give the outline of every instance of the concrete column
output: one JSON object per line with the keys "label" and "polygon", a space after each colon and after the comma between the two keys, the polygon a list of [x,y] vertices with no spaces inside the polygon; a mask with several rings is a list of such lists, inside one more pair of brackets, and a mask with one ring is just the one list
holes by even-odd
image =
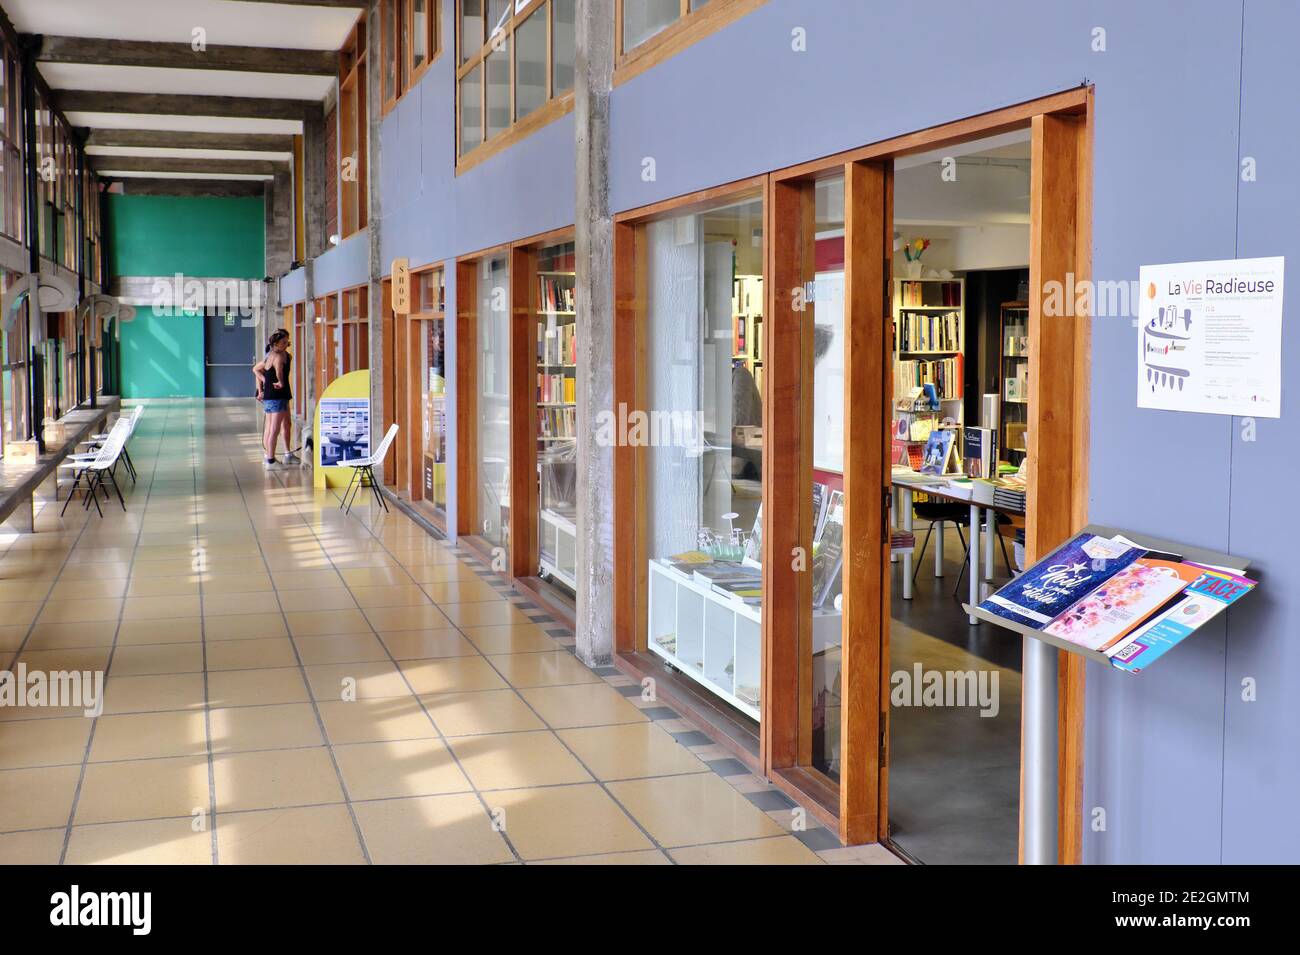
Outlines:
{"label": "concrete column", "polygon": [[[305,401],[304,407],[306,418],[304,429],[314,429],[315,406],[319,397],[315,392],[315,369],[316,365],[314,317],[314,260],[310,259],[304,264],[304,292],[305,340],[299,353],[294,360],[303,362]],[[319,449],[319,436],[313,434],[314,445]]]}
{"label": "concrete column", "polygon": [[594,439],[596,414],[613,407],[614,377],[613,222],[609,207],[609,102],[614,61],[614,4],[599,0],[579,0],[576,30],[575,121],[576,138],[576,295],[581,324],[577,344],[577,555],[576,654],[589,665],[609,664],[614,649],[613,525],[614,519],[613,448],[600,446]]}
{"label": "concrete column", "polygon": [[289,271],[293,256],[293,192],[294,188],[292,172],[287,166],[275,173],[273,181],[267,183],[264,197],[265,211],[265,274],[274,277],[282,275]]}
{"label": "concrete column", "polygon": [[[372,438],[377,444],[384,432],[384,379],[394,371],[385,367],[383,279],[385,265],[382,259],[380,167],[381,159],[380,129],[382,116],[380,29],[378,6],[374,4],[368,12],[367,34],[367,62],[372,65],[367,71],[366,111],[367,125],[367,228],[369,247],[369,279],[368,300],[369,332],[369,367],[371,371],[371,394]],[[382,483],[384,477],[382,461],[376,469]]]}
{"label": "concrete column", "polygon": [[304,206],[305,254],[308,260],[320,255],[328,246],[326,215],[326,136],[324,106],[311,106],[306,111],[304,122]]}

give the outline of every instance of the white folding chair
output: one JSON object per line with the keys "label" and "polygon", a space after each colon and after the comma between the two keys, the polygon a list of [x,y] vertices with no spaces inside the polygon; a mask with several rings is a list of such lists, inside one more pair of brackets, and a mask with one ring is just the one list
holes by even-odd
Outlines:
{"label": "white folding chair", "polygon": [[353,473],[340,505],[348,513],[361,489],[368,486],[372,489],[376,500],[387,513],[388,507],[380,491],[372,467],[383,460],[398,431],[398,426],[395,422],[390,427],[375,451],[365,458],[343,463],[339,466],[353,468]]}
{"label": "white folding chair", "polygon": [[95,453],[71,455],[59,465],[60,469],[74,470],[74,483],[60,513],[64,514],[83,478],[86,479],[84,507],[87,511],[92,500],[101,518],[103,513],[98,500],[98,493],[102,488],[107,495],[106,482],[111,485],[124,511],[126,510],[123,496],[115,478],[114,469],[125,448],[125,443],[130,431],[130,423],[126,418],[120,418],[107,435],[104,443]]}
{"label": "white folding chair", "polygon": [[[118,421],[127,420],[128,428],[126,442],[130,440],[145,408],[144,404],[136,404],[129,415],[119,416]],[[129,450],[126,443],[123,443],[122,458],[133,484],[137,482],[137,473],[129,454]],[[108,439],[108,433],[91,435],[83,444],[91,448],[93,453]]]}

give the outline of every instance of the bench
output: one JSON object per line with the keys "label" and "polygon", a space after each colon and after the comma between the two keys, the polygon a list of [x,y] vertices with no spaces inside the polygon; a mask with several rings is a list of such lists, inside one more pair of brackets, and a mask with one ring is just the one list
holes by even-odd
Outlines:
{"label": "bench", "polygon": [[65,441],[56,447],[47,445],[46,452],[35,461],[0,460],[0,523],[13,518],[15,529],[26,534],[35,531],[35,493],[42,484],[57,474],[59,465],[76,449],[79,443],[104,430],[109,415],[120,411],[120,398],[113,396],[99,396],[96,408],[81,406],[67,413],[60,420],[64,427]]}

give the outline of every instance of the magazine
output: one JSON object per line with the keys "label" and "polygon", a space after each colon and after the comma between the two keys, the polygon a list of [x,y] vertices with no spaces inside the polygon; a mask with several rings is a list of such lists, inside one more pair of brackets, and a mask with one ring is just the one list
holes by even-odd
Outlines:
{"label": "magazine", "polygon": [[1145,557],[1135,561],[1061,613],[1043,631],[1091,650],[1104,651],[1119,642],[1202,574],[1195,565]]}
{"label": "magazine", "polygon": [[816,550],[813,562],[813,607],[821,607],[831,593],[837,579],[842,562],[843,526],[843,491],[835,491],[830,494],[825,522],[822,531],[820,545]]}
{"label": "magazine", "polygon": [[919,470],[924,474],[941,475],[950,472],[950,461],[954,453],[956,431],[951,429],[943,429],[930,432],[924,448],[922,465]]}
{"label": "magazine", "polygon": [[1041,631],[1065,610],[1146,554],[1141,548],[1119,537],[1109,539],[1086,533],[1078,536],[979,604],[982,610]]}
{"label": "magazine", "polygon": [[1173,603],[1126,639],[1118,642],[1105,651],[1113,667],[1136,674],[1149,665],[1215,616],[1254,588],[1258,582],[1225,570],[1189,562],[1184,567],[1200,570],[1200,574],[1183,592],[1184,596]]}

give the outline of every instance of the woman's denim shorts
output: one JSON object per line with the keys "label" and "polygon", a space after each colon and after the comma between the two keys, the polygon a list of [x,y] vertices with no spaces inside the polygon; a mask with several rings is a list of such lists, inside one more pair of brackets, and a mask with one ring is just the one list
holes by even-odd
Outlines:
{"label": "woman's denim shorts", "polygon": [[281,413],[288,411],[288,401],[284,399],[264,399],[263,404],[263,409],[266,414]]}

